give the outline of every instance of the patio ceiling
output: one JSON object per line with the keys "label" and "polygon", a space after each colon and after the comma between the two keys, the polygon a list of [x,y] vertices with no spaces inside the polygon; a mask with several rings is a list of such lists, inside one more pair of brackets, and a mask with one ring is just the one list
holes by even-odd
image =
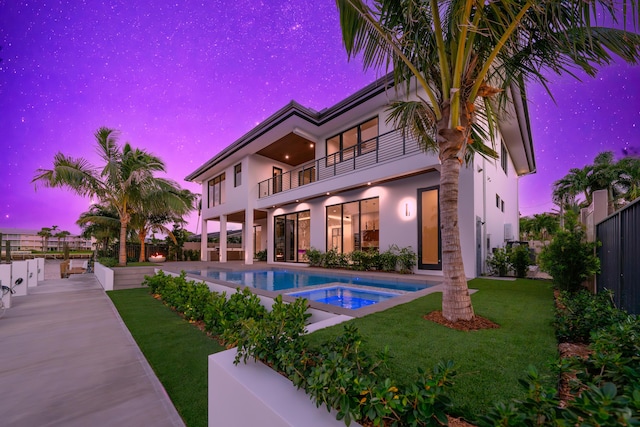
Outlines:
{"label": "patio ceiling", "polygon": [[257,154],[264,156],[279,162],[295,166],[315,160],[315,143],[295,133],[291,132],[273,143],[257,152]]}

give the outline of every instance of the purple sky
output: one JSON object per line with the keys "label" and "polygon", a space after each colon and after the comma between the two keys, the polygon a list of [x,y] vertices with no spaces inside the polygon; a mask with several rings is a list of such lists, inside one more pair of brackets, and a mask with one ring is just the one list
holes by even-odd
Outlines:
{"label": "purple sky", "polygon": [[[90,202],[62,189],[39,188],[37,193],[30,182],[37,168],[50,168],[56,151],[100,164],[95,151],[94,133],[101,125],[121,130],[121,141],[149,150],[166,161],[169,176],[186,188],[199,193],[200,187],[182,180],[185,176],[292,99],[317,111],[334,104],[379,77],[373,72],[364,73],[358,61],[348,63],[341,42],[335,1],[270,1],[111,0],[9,1],[0,2],[0,124],[4,138],[0,145],[0,226],[38,229],[54,225],[77,234],[80,228],[74,224],[80,213],[87,210]],[[602,70],[596,79],[576,80],[551,76],[551,86],[557,105],[539,87],[529,86],[529,104],[538,173],[521,179],[520,206],[524,215],[552,210],[550,184],[567,173],[568,169],[590,163],[598,152],[611,149],[619,156],[623,147],[640,147],[640,68],[619,63]],[[196,231],[195,214],[186,228]]]}

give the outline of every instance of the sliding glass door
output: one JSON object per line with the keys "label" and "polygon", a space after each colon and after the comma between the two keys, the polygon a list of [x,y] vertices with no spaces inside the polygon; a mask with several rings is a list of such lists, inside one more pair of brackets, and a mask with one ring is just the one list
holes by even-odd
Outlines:
{"label": "sliding glass door", "polygon": [[306,256],[306,252],[310,247],[310,210],[301,212],[277,216],[274,219],[274,261],[281,262],[303,262],[307,260]]}

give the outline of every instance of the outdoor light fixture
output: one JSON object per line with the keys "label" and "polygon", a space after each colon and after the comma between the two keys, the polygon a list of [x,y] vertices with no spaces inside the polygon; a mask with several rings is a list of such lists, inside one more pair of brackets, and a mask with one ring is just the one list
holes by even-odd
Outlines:
{"label": "outdoor light fixture", "polygon": [[405,205],[405,215],[406,217],[410,217],[410,214],[409,205],[407,202]]}

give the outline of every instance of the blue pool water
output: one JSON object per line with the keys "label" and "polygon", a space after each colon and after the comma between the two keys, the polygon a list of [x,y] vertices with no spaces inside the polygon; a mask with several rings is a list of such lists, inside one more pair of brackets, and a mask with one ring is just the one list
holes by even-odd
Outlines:
{"label": "blue pool water", "polygon": [[363,286],[367,286],[412,292],[430,287],[428,285],[367,278],[365,279],[355,276],[341,275],[329,273],[315,273],[303,271],[276,270],[256,270],[231,272],[208,269],[187,271],[187,273],[228,282],[265,290],[278,291],[301,288],[331,283],[355,284]]}
{"label": "blue pool water", "polygon": [[349,309],[357,309],[381,302],[390,298],[396,297],[401,294],[383,292],[339,286],[330,286],[332,287],[322,288],[306,291],[291,293],[289,295],[314,301],[332,305]]}

